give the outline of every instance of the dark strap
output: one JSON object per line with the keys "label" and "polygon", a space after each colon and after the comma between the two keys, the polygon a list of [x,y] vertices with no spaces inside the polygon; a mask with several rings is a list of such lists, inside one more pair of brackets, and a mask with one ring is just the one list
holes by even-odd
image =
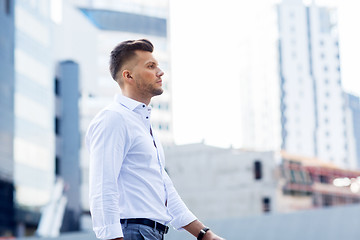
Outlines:
{"label": "dark strap", "polygon": [[211,230],[210,229],[206,227],[202,229],[201,229],[199,234],[197,238],[197,240],[202,240],[207,231]]}
{"label": "dark strap", "polygon": [[139,224],[148,226],[156,229],[161,232],[165,234],[168,233],[169,227],[166,226],[162,224],[149,219],[141,218],[136,218],[134,219],[122,219],[120,220],[121,224],[127,223],[128,224]]}

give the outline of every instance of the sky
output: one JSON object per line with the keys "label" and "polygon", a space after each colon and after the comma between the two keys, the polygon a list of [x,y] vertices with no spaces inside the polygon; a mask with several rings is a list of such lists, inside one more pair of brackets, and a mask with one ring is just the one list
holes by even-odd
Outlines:
{"label": "sky", "polygon": [[[239,0],[183,0],[181,1],[170,1],[170,35],[172,64],[171,69],[171,75],[173,83],[174,135],[176,144],[184,144],[198,142],[224,147],[235,146],[241,147],[239,124],[242,120],[238,111],[240,98],[241,78],[237,70],[241,64],[245,64],[250,60],[245,58],[239,48],[238,43],[253,39],[248,35],[259,34],[263,31],[275,34],[266,27],[276,23],[275,11],[270,11],[279,0],[255,0],[251,1]],[[347,91],[360,96],[360,30],[356,23],[360,23],[360,0],[328,0],[326,1],[318,1],[319,4],[327,4],[338,8],[338,16],[339,38],[343,87]],[[268,14],[264,19],[264,13]],[[275,36],[269,36],[271,40]]]}

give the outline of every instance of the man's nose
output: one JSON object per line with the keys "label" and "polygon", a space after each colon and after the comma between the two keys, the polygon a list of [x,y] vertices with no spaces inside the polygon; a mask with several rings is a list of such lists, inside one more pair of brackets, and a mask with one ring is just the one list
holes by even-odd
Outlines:
{"label": "man's nose", "polygon": [[160,77],[164,75],[164,73],[159,67],[157,74],[158,77]]}

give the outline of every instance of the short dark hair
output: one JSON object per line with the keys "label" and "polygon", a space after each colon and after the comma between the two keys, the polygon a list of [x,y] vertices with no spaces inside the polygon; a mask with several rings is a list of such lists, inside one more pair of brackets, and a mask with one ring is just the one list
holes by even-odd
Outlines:
{"label": "short dark hair", "polygon": [[130,60],[132,58],[136,55],[135,51],[138,50],[153,52],[154,47],[153,46],[153,45],[149,40],[145,39],[140,39],[138,40],[130,40],[124,41],[118,44],[112,51],[110,57],[110,65],[109,67],[112,78],[116,81],[116,76],[118,72],[122,67],[126,61]]}

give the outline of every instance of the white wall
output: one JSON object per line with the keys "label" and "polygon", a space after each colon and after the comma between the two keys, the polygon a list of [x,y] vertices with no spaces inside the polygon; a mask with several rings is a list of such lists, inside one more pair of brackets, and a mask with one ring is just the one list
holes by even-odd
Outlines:
{"label": "white wall", "polygon": [[[166,167],[173,182],[180,195],[189,208],[195,215],[201,219],[219,219],[244,216],[249,216],[262,214],[262,201],[263,197],[269,197],[272,211],[275,201],[275,193],[276,183],[274,173],[275,169],[274,152],[257,152],[243,151],[232,149],[225,149],[198,144],[192,144],[190,145],[174,146],[165,149],[166,163]],[[254,160],[261,160],[263,167],[263,178],[260,180],[254,180]]]}

